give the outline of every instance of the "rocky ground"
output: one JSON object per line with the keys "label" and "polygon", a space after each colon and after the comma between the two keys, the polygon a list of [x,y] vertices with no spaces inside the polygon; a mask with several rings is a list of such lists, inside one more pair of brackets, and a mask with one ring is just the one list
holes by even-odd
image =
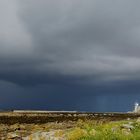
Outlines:
{"label": "rocky ground", "polygon": [[65,133],[64,131],[68,130],[74,127],[75,127],[75,123],[71,121],[67,122],[60,122],[62,123],[55,122],[51,122],[43,124],[14,124],[12,125],[0,124],[0,139],[3,140],[8,140],[12,139],[19,140],[51,140],[55,139],[56,140],[60,140],[64,139],[65,135],[63,134]]}
{"label": "rocky ground", "polygon": [[116,137],[116,140],[129,140],[129,138],[132,140],[139,140],[140,138],[140,120],[139,118],[134,120],[130,119],[131,120],[115,121],[108,122],[100,121],[88,120],[82,121],[84,120],[73,121],[55,122],[51,122],[43,124],[14,124],[12,125],[0,124],[0,140],[95,140],[93,139],[102,140],[103,136],[105,140],[112,140]]}
{"label": "rocky ground", "polygon": [[44,113],[46,114],[38,113],[40,114],[34,113],[9,113],[5,112],[7,113],[0,113],[0,140],[103,140],[140,140],[140,114],[114,114],[110,113],[108,114],[102,113],[104,114],[88,114],[65,113]]}

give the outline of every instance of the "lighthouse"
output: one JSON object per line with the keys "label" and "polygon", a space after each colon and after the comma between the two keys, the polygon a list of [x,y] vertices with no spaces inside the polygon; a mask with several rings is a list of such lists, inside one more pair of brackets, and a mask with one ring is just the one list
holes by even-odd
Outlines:
{"label": "lighthouse", "polygon": [[139,103],[136,102],[134,108],[134,112],[137,113],[140,111]]}

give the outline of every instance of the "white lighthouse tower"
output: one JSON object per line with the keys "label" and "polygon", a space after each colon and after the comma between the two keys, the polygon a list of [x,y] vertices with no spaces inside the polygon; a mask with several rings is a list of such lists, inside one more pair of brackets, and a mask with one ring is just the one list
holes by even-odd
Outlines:
{"label": "white lighthouse tower", "polygon": [[140,103],[136,102],[134,108],[134,112],[137,113],[139,112],[140,106],[139,108],[139,104]]}

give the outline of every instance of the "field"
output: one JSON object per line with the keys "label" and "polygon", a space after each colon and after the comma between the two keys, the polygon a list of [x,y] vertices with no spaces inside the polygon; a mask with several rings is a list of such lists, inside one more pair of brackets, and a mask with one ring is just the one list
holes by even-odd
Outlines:
{"label": "field", "polygon": [[0,115],[0,140],[8,140],[12,139],[19,140],[140,140],[140,114],[128,113],[88,113],[84,112],[80,113],[76,112],[24,112],[18,112],[14,111],[16,112],[1,112]]}

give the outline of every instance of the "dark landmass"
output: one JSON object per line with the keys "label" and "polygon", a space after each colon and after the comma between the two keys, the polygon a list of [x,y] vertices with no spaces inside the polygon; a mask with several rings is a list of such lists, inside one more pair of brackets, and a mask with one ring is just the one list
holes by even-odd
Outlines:
{"label": "dark landmass", "polygon": [[31,111],[3,111],[1,112],[0,113],[0,123],[7,124],[24,123],[44,123],[53,122],[58,121],[56,122],[71,121],[76,121],[79,119],[84,120],[88,119],[93,120],[98,120],[113,121],[129,119],[134,119],[140,117],[140,114],[136,113],[101,113],[85,112],[67,111]]}

